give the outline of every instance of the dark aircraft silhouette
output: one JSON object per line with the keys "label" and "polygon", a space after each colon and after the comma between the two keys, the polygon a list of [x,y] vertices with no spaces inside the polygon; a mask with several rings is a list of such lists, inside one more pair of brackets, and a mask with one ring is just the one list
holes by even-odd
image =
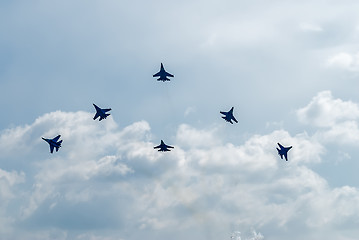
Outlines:
{"label": "dark aircraft silhouette", "polygon": [[96,110],[96,113],[93,119],[95,120],[99,117],[100,117],[99,121],[103,120],[101,119],[105,119],[111,114],[107,114],[105,113],[111,110],[111,108],[109,109],[102,109],[97,106],[98,105],[93,104]]}
{"label": "dark aircraft silhouette", "polygon": [[56,149],[56,153],[61,146],[62,140],[60,141],[57,140],[62,136],[60,135],[58,135],[58,136],[52,139],[48,139],[42,138],[44,140],[48,143],[49,143],[50,147],[50,151],[52,154],[55,147]]}
{"label": "dark aircraft silhouette", "polygon": [[161,148],[157,151],[161,151],[163,152],[167,151],[171,151],[171,150],[167,148],[174,148],[174,147],[166,145],[163,141],[164,140],[161,140],[161,144],[157,146],[154,147],[154,149]]}
{"label": "dark aircraft silhouette", "polygon": [[226,116],[221,117],[224,119],[228,122],[231,122],[229,123],[233,124],[232,120],[236,122],[237,124],[238,122],[233,115],[233,111],[234,107],[233,107],[229,110],[231,111],[226,112],[222,112],[222,110],[220,113]]}
{"label": "dark aircraft silhouette", "polygon": [[283,147],[280,143],[276,143],[279,145],[280,149],[276,148],[278,152],[279,156],[280,154],[281,159],[283,159],[283,154],[286,160],[287,161],[288,161],[287,157],[287,153],[292,147],[293,146],[287,147]]}
{"label": "dark aircraft silhouette", "polygon": [[171,74],[165,71],[165,70],[162,63],[161,64],[161,68],[159,72],[153,75],[153,77],[160,77],[156,80],[159,81],[164,81],[162,82],[169,81],[170,81],[170,79],[166,77],[173,77],[175,76]]}

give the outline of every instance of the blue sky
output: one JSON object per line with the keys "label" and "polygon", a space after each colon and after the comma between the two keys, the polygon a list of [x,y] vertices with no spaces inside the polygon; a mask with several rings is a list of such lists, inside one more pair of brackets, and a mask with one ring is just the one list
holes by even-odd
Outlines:
{"label": "blue sky", "polygon": [[[4,1],[0,2],[0,80],[2,117],[0,123],[0,235],[11,240],[28,238],[35,239],[93,240],[132,239],[204,239],[269,240],[302,239],[355,240],[359,234],[359,191],[358,186],[359,98],[357,92],[359,72],[359,19],[356,11],[359,5],[356,1],[206,1]],[[48,146],[40,137],[53,137],[62,134],[63,145],[59,152],[51,155]],[[112,109],[110,117],[101,122],[93,121],[94,110],[92,103]],[[158,82],[151,76],[158,71],[161,63],[175,76],[171,82]],[[280,159],[275,150],[277,142],[291,146],[288,163]],[[228,111],[232,106],[239,123],[231,125],[222,120],[218,111]],[[152,149],[162,140],[176,148],[164,155]]]}

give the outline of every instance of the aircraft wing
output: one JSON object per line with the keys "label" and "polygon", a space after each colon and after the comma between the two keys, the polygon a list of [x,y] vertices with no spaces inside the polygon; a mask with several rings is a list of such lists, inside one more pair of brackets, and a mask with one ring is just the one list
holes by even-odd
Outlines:
{"label": "aircraft wing", "polygon": [[155,145],[154,149],[160,148],[162,146],[160,145],[156,146]]}
{"label": "aircraft wing", "polygon": [[95,106],[96,111],[100,110],[100,109],[97,105],[93,104],[94,108]]}
{"label": "aircraft wing", "polygon": [[167,148],[174,148],[174,147],[164,144],[164,147]]}
{"label": "aircraft wing", "polygon": [[50,152],[53,153],[54,147],[53,145],[50,145]]}
{"label": "aircraft wing", "polygon": [[228,112],[224,112],[220,111],[220,113],[226,115],[227,113]]}
{"label": "aircraft wing", "polygon": [[153,77],[160,77],[160,72],[159,72],[155,74],[154,73]]}
{"label": "aircraft wing", "polygon": [[58,141],[58,140],[61,136],[62,135],[59,135],[52,140],[56,142]]}
{"label": "aircraft wing", "polygon": [[166,71],[166,75],[170,77],[174,77],[175,76],[171,74],[167,72]]}
{"label": "aircraft wing", "polygon": [[97,111],[93,119],[94,120],[96,120],[99,116],[98,112]]}

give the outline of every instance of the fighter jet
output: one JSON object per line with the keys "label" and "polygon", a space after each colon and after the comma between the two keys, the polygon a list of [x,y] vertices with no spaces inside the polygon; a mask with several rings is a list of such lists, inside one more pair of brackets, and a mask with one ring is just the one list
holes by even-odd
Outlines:
{"label": "fighter jet", "polygon": [[105,119],[111,114],[107,114],[105,113],[111,110],[111,108],[107,109],[102,109],[97,106],[98,105],[93,104],[94,108],[95,106],[96,112],[96,113],[93,119],[95,120],[99,117],[100,117],[99,121],[103,120],[101,119]]}
{"label": "fighter jet", "polygon": [[41,138],[44,140],[48,143],[49,143],[50,147],[50,151],[52,154],[55,147],[56,149],[56,153],[61,146],[62,140],[58,141],[61,136],[62,135],[58,135],[58,136],[52,139]]}
{"label": "fighter jet", "polygon": [[279,145],[280,149],[276,148],[278,152],[279,156],[280,154],[281,159],[283,159],[283,154],[286,160],[287,161],[288,161],[287,157],[287,153],[292,147],[293,146],[287,147],[283,147],[280,143],[276,143]]}
{"label": "fighter jet", "polygon": [[165,151],[171,151],[171,150],[167,148],[174,148],[174,147],[166,145],[163,141],[164,140],[161,140],[161,144],[157,146],[154,147],[154,149],[161,148],[157,151],[167,152]]}
{"label": "fighter jet", "polygon": [[165,70],[162,63],[161,64],[161,68],[159,72],[153,75],[153,77],[160,77],[156,80],[159,81],[164,81],[162,82],[169,81],[170,81],[170,79],[166,77],[173,77],[175,76],[171,74],[165,71]]}
{"label": "fighter jet", "polygon": [[233,111],[234,107],[233,107],[229,110],[231,111],[225,112],[221,112],[223,111],[219,112],[224,115],[226,115],[221,117],[226,120],[226,121],[231,123],[232,124],[233,124],[232,120],[236,122],[237,124],[238,122],[234,116],[233,115]]}

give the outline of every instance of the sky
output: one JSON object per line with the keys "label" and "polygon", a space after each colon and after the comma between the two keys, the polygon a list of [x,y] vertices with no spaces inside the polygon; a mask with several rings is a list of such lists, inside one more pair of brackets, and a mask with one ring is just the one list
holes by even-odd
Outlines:
{"label": "sky", "polygon": [[[132,1],[58,0],[13,1],[3,0],[0,4],[0,106],[2,110],[0,121],[0,236],[9,240],[34,239],[83,240],[193,239],[206,240],[300,240],[356,240],[359,233],[359,161],[359,94],[359,29],[358,2],[353,0],[275,1],[253,0]],[[161,62],[175,77],[169,82],[159,82],[151,76],[159,70]],[[60,133],[63,143],[58,153],[50,154],[48,144],[40,138],[53,138]],[[92,103],[104,108],[112,108],[110,117],[100,122],[92,119],[95,113]],[[232,106],[239,123],[231,125],[221,118],[220,111],[228,111]],[[288,153],[288,162],[279,158],[276,149],[278,141],[285,146],[294,146]],[[162,141],[175,147],[171,152],[162,153],[152,149]]]}

